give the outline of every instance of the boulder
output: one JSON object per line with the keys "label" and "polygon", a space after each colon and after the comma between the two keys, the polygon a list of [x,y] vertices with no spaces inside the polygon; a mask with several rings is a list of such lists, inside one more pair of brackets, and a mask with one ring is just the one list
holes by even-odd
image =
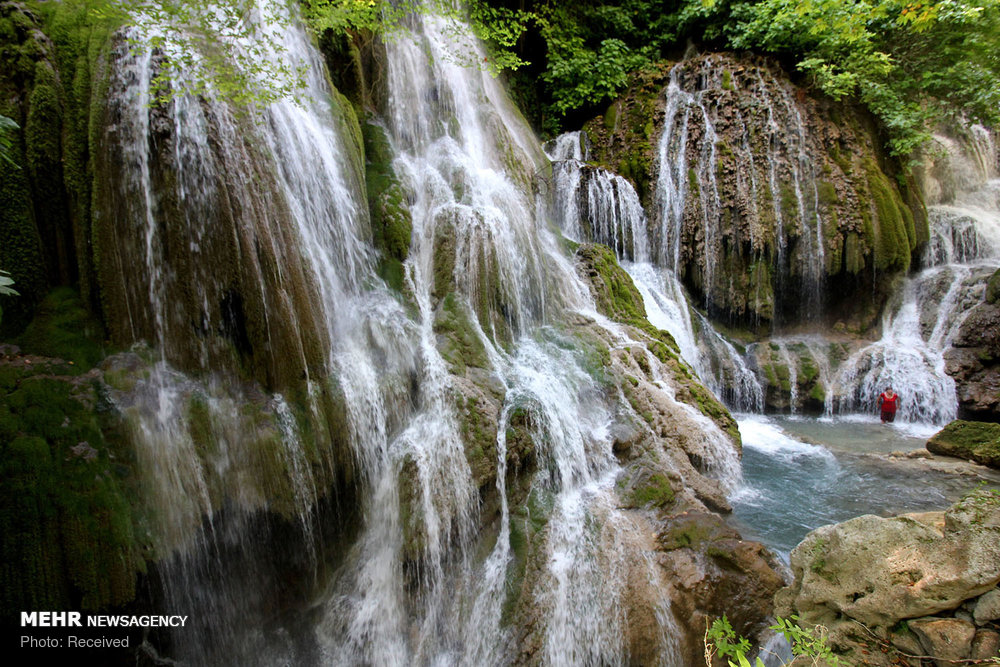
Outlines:
{"label": "boulder", "polygon": [[913,643],[888,632],[897,631],[901,620],[923,619],[920,623],[908,622],[928,652],[942,658],[958,655],[968,658],[976,626],[970,621],[951,617],[953,610],[989,591],[976,605],[983,604],[982,618],[992,614],[993,595],[1000,578],[1000,499],[993,493],[982,490],[963,499],[946,512],[884,518],[868,515],[812,531],[790,555],[794,581],[775,596],[775,614],[786,617],[797,613],[802,625],[822,624],[830,629],[831,643],[841,650],[850,651],[876,636],[889,639],[896,646]]}
{"label": "boulder", "polygon": [[[674,614],[688,637],[700,637],[705,632],[706,622],[726,614],[738,635],[753,636],[762,631],[772,613],[771,597],[784,583],[778,571],[779,567],[773,555],[758,543],[743,540],[715,514],[691,511],[668,517],[657,538],[659,564],[667,571],[677,592],[672,604]],[[696,649],[687,655],[688,664],[698,664],[701,652]]]}
{"label": "boulder", "polygon": [[993,659],[995,662],[1000,656],[1000,633],[994,630],[980,629],[976,633],[971,645],[970,659],[975,660],[984,660]]}
{"label": "boulder", "polygon": [[982,626],[988,622],[1000,619],[1000,589],[994,589],[981,596],[974,607],[973,616],[976,624]]}
{"label": "boulder", "polygon": [[933,453],[961,458],[996,468],[1000,468],[1000,424],[955,420],[933,436],[926,444],[926,448]]}
{"label": "boulder", "polygon": [[936,658],[935,663],[938,667],[948,667],[954,660],[965,660],[971,656],[973,640],[976,634],[975,626],[969,622],[954,618],[921,618],[909,622],[909,627],[918,637],[925,653]]}

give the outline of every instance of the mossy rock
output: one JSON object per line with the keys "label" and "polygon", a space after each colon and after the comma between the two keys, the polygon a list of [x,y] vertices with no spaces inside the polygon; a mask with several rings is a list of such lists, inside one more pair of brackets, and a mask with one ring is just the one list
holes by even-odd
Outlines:
{"label": "mossy rock", "polygon": [[677,397],[697,406],[701,412],[712,419],[731,436],[738,447],[741,440],[736,422],[725,407],[696,378],[685,362],[681,359],[678,345],[669,332],[657,328],[651,324],[647,318],[642,298],[629,275],[620,266],[610,248],[599,244],[585,244],[578,247],[577,254],[580,270],[588,281],[599,312],[613,320],[633,327],[646,336],[644,342],[649,351],[671,370],[675,379],[682,389]]}
{"label": "mossy rock", "polygon": [[633,487],[628,495],[628,506],[632,508],[642,508],[663,509],[671,505],[675,499],[675,492],[669,479],[661,473],[655,473],[650,475],[641,482]]}
{"label": "mossy rock", "polygon": [[379,274],[389,286],[399,291],[403,290],[403,264],[408,256],[412,231],[412,219],[406,194],[392,167],[393,154],[384,129],[373,123],[365,123],[362,127],[366,165],[366,190],[372,224],[373,242],[382,255],[382,261],[379,267]]}
{"label": "mossy rock", "polygon": [[454,373],[461,375],[465,373],[467,367],[488,368],[489,362],[484,345],[474,329],[465,307],[460,302],[453,291],[443,299],[435,314],[433,329],[443,339],[438,348]]}
{"label": "mossy rock", "polygon": [[626,322],[647,318],[642,297],[631,278],[619,265],[611,249],[601,244],[584,244],[577,249],[577,256],[582,262],[592,285],[598,311],[608,317],[617,321]]}
{"label": "mossy rock", "polygon": [[87,310],[79,296],[70,288],[57,288],[45,298],[39,306],[35,318],[18,339],[18,343],[26,353],[58,358],[72,363],[76,372],[84,372],[98,363],[106,355],[102,342],[104,335],[103,327]]}
{"label": "mossy rock", "polygon": [[4,480],[0,488],[0,529],[4,534],[0,573],[0,606],[7,615],[23,609],[52,609],[75,608],[97,610],[128,603],[135,597],[137,574],[145,569],[146,540],[134,511],[130,451],[121,444],[99,380],[57,375],[66,366],[53,362],[15,365],[17,361],[0,365],[0,476]]}
{"label": "mossy rock", "polygon": [[943,428],[926,443],[926,448],[933,453],[962,458],[995,468],[1000,469],[1000,424],[988,422],[978,422],[955,420]]}
{"label": "mossy rock", "polygon": [[985,301],[990,304],[1000,304],[1000,269],[999,269],[993,273],[988,282],[985,292]]}
{"label": "mossy rock", "polygon": [[704,550],[708,543],[728,539],[735,537],[735,532],[725,524],[719,516],[702,512],[686,512],[676,516],[670,517],[665,527],[657,537],[658,548],[663,551],[670,551],[683,548],[688,548],[699,551]]}
{"label": "mossy rock", "polygon": [[917,246],[918,240],[912,211],[903,201],[898,190],[872,159],[868,158],[864,162],[867,179],[877,218],[877,233],[874,239],[876,269],[884,271],[907,271],[910,265],[911,253]]}

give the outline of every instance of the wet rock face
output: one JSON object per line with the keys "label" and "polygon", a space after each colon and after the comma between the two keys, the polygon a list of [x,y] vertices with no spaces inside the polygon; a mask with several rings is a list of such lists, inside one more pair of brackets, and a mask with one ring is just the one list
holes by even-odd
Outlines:
{"label": "wet rock face", "polygon": [[[725,525],[717,515],[700,512],[685,512],[666,518],[657,537],[658,559],[662,567],[670,573],[679,594],[675,599],[674,612],[681,621],[688,637],[703,635],[707,624],[724,614],[741,635],[751,636],[763,630],[766,620],[773,612],[772,597],[784,583],[778,572],[779,566],[773,555],[759,543],[742,540],[736,531]],[[687,664],[700,664],[702,646],[696,643],[690,652]]]}
{"label": "wet rock face", "polygon": [[996,133],[991,137],[989,131],[979,125],[969,127],[957,126],[943,128],[922,151],[920,163],[914,168],[915,179],[927,205],[951,203],[961,191],[969,191],[983,186],[994,174],[998,164]]}
{"label": "wet rock face", "polygon": [[[686,60],[672,68],[641,76],[626,96],[611,106],[607,115],[586,125],[596,160],[632,180],[650,214],[650,237],[658,247],[658,263],[674,268],[693,292],[702,298],[711,314],[753,329],[848,311],[864,325],[871,324],[887,294],[887,277],[907,271],[914,251],[928,239],[925,211],[910,187],[889,176],[895,171],[875,148],[880,145],[871,121],[857,110],[825,99],[814,99],[790,83],[784,73],[770,61],[712,54]],[[882,276],[873,284],[873,269]]]}
{"label": "wet rock face", "polygon": [[962,458],[996,468],[1000,468],[1000,424],[957,420],[950,423],[927,442],[927,449],[933,453]]}
{"label": "wet rock face", "polygon": [[945,353],[946,372],[955,379],[959,402],[959,416],[964,419],[991,421],[1000,421],[1000,269],[989,280],[983,302],[970,312],[952,343],[952,348]]}
{"label": "wet rock face", "polygon": [[932,656],[941,664],[978,655],[994,636],[996,622],[989,619],[1000,579],[1000,499],[994,493],[979,492],[964,499],[947,511],[908,515],[887,519],[868,515],[813,531],[790,555],[794,582],[775,596],[775,612],[783,617],[798,613],[803,625],[825,624],[835,648],[858,657],[864,655],[864,664],[898,664],[895,650]]}

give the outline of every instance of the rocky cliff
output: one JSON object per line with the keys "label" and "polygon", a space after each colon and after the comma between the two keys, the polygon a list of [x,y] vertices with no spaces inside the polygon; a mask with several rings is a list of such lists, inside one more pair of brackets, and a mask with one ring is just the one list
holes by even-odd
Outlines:
{"label": "rocky cliff", "polygon": [[1000,269],[990,277],[982,301],[969,312],[945,356],[947,373],[955,379],[958,394],[960,418],[988,421],[1000,421]]}
{"label": "rocky cliff", "polygon": [[674,269],[712,317],[759,332],[808,321],[832,323],[842,318],[858,329],[872,325],[898,277],[906,272],[929,238],[925,209],[913,182],[879,152],[880,139],[871,119],[856,108],[813,95],[795,86],[773,61],[708,53],[639,76],[626,96],[610,106],[606,114],[586,125],[595,160],[631,179],[650,212],[650,234],[657,239],[660,263]]}

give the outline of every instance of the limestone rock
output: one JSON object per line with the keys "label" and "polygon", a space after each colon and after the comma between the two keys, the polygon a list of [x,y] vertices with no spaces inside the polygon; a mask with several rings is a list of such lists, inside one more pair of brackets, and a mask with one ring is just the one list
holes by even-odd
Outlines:
{"label": "limestone rock", "polygon": [[1000,619],[1000,589],[994,589],[981,596],[976,604],[973,612],[973,616],[976,624],[982,626],[988,622]]}
{"label": "limestone rock", "polygon": [[[701,512],[687,512],[669,518],[657,537],[663,567],[680,593],[673,601],[674,614],[690,637],[697,637],[704,633],[706,620],[726,615],[739,635],[751,636],[763,629],[763,620],[772,614],[772,595],[783,583],[774,556],[758,543],[741,540],[733,529],[725,525],[717,515]],[[699,652],[694,650],[687,664],[698,664]]]}
{"label": "limestone rock", "polygon": [[982,302],[969,313],[952,342],[952,347],[945,352],[946,372],[955,379],[960,409],[959,416],[965,419],[978,419],[992,421],[1000,420],[1000,303],[996,298],[995,293],[1000,282],[1000,269],[990,279]]}
{"label": "limestone rock", "polygon": [[821,623],[835,630],[844,630],[856,620],[870,628],[888,630],[901,620],[943,614],[957,608],[965,601],[993,589],[1000,580],[1000,506],[991,494],[980,493],[963,500],[944,513],[942,525],[926,514],[917,519],[906,515],[887,519],[869,515],[813,531],[791,554],[794,583],[776,594],[776,614],[784,617],[797,613],[805,624]]}
{"label": "limestone rock", "polygon": [[922,618],[910,621],[909,626],[918,637],[927,655],[937,658],[934,663],[939,667],[947,667],[955,660],[963,660],[970,657],[972,650],[972,645],[976,632],[975,626],[969,622],[953,618]]}
{"label": "limestone rock", "polygon": [[[670,229],[680,240],[674,267],[688,289],[704,301],[710,313],[760,332],[770,330],[772,322],[789,322],[822,315],[863,329],[874,323],[887,294],[885,277],[904,273],[928,232],[924,208],[915,195],[912,178],[902,186],[892,176],[892,163],[879,154],[870,118],[856,111],[798,91],[775,61],[710,52],[636,75],[629,90],[603,116],[587,123],[592,160],[630,180],[653,217],[650,229]],[[683,210],[662,222],[653,201],[661,160],[685,165],[684,173],[671,174],[673,196],[683,198]],[[686,105],[669,91],[680,91],[699,100],[697,113],[664,114],[664,105]],[[659,155],[660,137],[673,137],[665,158]],[[807,175],[797,166],[804,155],[815,168]],[[710,158],[704,148],[708,135],[712,137]],[[777,262],[759,262],[762,256],[778,257]],[[888,244],[878,241],[890,237],[898,240]],[[872,282],[873,268],[881,275]]]}
{"label": "limestone rock", "polygon": [[1000,424],[957,420],[952,422],[932,437],[926,444],[926,448],[933,453],[961,458],[996,468],[1000,468]]}
{"label": "limestone rock", "polygon": [[1000,633],[994,630],[980,629],[976,633],[971,645],[970,659],[977,660],[1000,660]]}
{"label": "limestone rock", "polygon": [[917,636],[911,632],[903,632],[899,633],[892,633],[890,636],[890,643],[896,648],[905,653],[912,655],[919,655],[923,654],[923,648]]}

